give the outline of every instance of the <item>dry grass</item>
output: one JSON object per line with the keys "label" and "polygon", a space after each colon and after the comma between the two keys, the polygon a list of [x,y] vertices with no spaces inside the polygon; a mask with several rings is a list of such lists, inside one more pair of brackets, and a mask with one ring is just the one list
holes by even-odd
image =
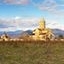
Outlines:
{"label": "dry grass", "polygon": [[46,42],[40,41],[26,41],[22,42],[0,42],[0,64],[64,64],[64,42],[59,41],[49,42],[51,41]]}

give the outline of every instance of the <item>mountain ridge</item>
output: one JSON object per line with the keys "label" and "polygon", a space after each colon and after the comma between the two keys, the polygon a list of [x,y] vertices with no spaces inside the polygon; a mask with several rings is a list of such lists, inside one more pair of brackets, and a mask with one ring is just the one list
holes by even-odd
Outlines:
{"label": "mountain ridge", "polygon": [[[17,37],[25,35],[32,35],[33,31],[34,30],[25,30],[27,31],[20,30],[16,30],[18,31],[13,31],[5,32],[11,37]],[[58,29],[51,29],[54,34],[57,35],[63,35],[64,37],[64,30]],[[0,36],[4,34],[4,32],[0,32]]]}

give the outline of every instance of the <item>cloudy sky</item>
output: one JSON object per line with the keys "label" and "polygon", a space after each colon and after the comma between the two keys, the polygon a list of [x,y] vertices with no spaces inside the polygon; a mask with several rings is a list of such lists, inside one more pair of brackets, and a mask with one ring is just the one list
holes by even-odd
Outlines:
{"label": "cloudy sky", "polygon": [[13,31],[20,30],[35,29],[37,26],[38,28],[38,23],[40,19],[44,18],[46,22],[46,26],[49,28],[56,28],[64,30],[64,0],[0,0],[0,31]]}

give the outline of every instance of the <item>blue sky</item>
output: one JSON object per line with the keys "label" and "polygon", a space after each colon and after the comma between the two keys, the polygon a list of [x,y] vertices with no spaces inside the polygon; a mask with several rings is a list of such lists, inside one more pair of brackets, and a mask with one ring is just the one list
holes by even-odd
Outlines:
{"label": "blue sky", "polygon": [[17,30],[30,29],[35,29],[38,25],[39,20],[42,18],[44,18],[46,22],[46,26],[50,28],[58,28],[64,30],[64,0],[0,0],[0,30],[3,31],[13,31]]}

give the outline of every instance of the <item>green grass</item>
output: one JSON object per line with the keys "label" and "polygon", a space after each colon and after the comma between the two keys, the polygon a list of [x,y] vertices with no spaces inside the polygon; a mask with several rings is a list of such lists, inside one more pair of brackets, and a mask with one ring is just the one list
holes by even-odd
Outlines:
{"label": "green grass", "polygon": [[64,64],[64,42],[59,41],[55,42],[44,42],[40,41],[36,42],[35,40],[35,42],[33,41],[29,42],[31,41],[27,42],[29,41],[25,42],[27,41],[23,42],[0,42],[0,64]]}

